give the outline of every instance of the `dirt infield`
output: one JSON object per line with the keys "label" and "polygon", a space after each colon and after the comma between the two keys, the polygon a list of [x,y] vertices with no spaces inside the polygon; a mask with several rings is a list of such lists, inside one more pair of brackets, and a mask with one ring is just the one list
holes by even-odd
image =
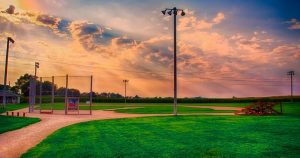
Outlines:
{"label": "dirt infield", "polygon": [[[26,117],[40,118],[42,120],[39,122],[20,129],[0,134],[0,158],[11,158],[20,157],[24,153],[31,148],[35,146],[39,143],[49,135],[55,131],[59,129],[72,124],[94,120],[100,120],[122,118],[144,117],[149,116],[170,116],[173,114],[134,114],[118,113],[113,111],[93,110],[93,115],[64,115],[64,111],[60,110],[55,111],[55,114],[27,113],[28,107],[23,109],[14,111],[15,112],[26,112]],[[237,110],[237,108],[231,107],[202,106],[188,106],[186,107],[203,108],[209,108],[217,110]],[[182,115],[234,115],[234,113],[201,113],[197,114],[179,114]]]}

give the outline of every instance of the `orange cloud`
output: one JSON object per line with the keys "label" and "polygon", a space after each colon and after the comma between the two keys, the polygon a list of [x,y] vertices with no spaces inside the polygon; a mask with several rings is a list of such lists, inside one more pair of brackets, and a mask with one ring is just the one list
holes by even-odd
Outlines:
{"label": "orange cloud", "polygon": [[213,27],[213,26],[221,23],[225,18],[225,17],[224,13],[220,12],[210,21],[204,20],[198,20],[198,18],[193,15],[193,13],[192,12],[189,16],[181,17],[179,20],[178,29],[179,31],[183,31],[191,29],[201,30],[205,29],[209,29]]}

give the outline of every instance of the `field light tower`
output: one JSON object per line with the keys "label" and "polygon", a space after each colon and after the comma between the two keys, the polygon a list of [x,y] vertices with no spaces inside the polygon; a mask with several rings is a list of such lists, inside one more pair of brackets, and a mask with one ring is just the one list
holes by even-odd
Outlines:
{"label": "field light tower", "polygon": [[287,75],[290,75],[291,83],[291,102],[293,102],[293,76],[295,75],[294,71],[289,71]]}
{"label": "field light tower", "polygon": [[37,70],[39,67],[39,62],[35,62],[35,76],[34,74],[35,78],[37,78]]}
{"label": "field light tower", "polygon": [[15,42],[11,37],[7,37],[7,47],[6,51],[5,64],[4,78],[4,82],[3,95],[3,106],[5,109],[6,105],[6,90],[7,86],[6,88],[7,84],[7,73],[8,61],[9,47],[10,43],[14,43]]}
{"label": "field light tower", "polygon": [[163,13],[161,14],[166,15],[166,13],[170,16],[174,15],[174,102],[173,113],[176,117],[177,113],[177,63],[176,46],[176,19],[178,12],[179,14],[179,11],[181,16],[185,16],[185,12],[181,9],[178,9],[175,7],[172,9],[167,8],[161,12]]}
{"label": "field light tower", "polygon": [[123,81],[123,82],[125,86],[125,104],[126,102],[126,93],[127,83],[130,81],[126,79],[124,80]]}

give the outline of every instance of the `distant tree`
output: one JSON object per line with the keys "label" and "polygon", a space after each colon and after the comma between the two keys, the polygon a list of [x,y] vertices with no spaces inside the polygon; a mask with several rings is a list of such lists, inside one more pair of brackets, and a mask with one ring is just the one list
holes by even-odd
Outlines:
{"label": "distant tree", "polygon": [[55,93],[57,96],[65,96],[65,92],[66,88],[65,87],[61,87],[57,89]]}
{"label": "distant tree", "polygon": [[99,97],[104,98],[109,98],[109,96],[110,98],[109,93],[103,92],[99,94]]}
{"label": "distant tree", "polygon": [[142,98],[140,97],[137,95],[136,95],[132,98],[137,99]]}
{"label": "distant tree", "polygon": [[15,86],[14,86],[10,88],[11,91],[17,94],[19,94],[20,91],[19,87]]}
{"label": "distant tree", "polygon": [[[80,95],[80,91],[77,89],[68,89],[68,97],[79,97]],[[56,90],[56,95],[61,96],[65,96],[65,92],[66,88],[65,87],[61,87]]]}
{"label": "distant tree", "polygon": [[[52,93],[52,82],[48,81],[44,81],[42,84],[42,95],[51,95]],[[54,84],[54,91],[56,91],[57,87],[58,86]]]}
{"label": "distant tree", "polygon": [[16,89],[17,89],[21,90],[21,94],[25,96],[28,96],[29,94],[29,86],[30,78],[31,78],[35,77],[33,75],[25,74],[21,76],[20,76],[15,83]]}
{"label": "distant tree", "polygon": [[80,95],[80,91],[77,89],[68,89],[68,96],[75,97],[79,97]]}
{"label": "distant tree", "polygon": [[124,98],[121,94],[117,93],[109,93],[109,97],[112,98]]}

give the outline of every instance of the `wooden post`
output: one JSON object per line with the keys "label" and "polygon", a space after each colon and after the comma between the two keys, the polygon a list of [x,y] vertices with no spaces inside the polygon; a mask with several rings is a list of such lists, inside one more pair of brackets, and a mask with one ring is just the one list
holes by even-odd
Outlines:
{"label": "wooden post", "polygon": [[14,112],[12,112],[12,116],[14,116]]}
{"label": "wooden post", "polygon": [[19,117],[19,112],[17,112],[17,116]]}
{"label": "wooden post", "polygon": [[9,114],[9,112],[6,112],[7,117]]}
{"label": "wooden post", "polygon": [[23,112],[23,117],[25,117],[25,112]]}

